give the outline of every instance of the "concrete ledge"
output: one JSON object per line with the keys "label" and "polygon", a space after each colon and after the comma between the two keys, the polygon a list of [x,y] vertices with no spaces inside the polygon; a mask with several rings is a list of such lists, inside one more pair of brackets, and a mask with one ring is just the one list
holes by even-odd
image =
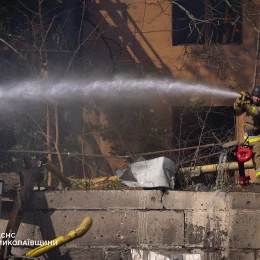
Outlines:
{"label": "concrete ledge", "polygon": [[[203,260],[241,259],[246,260],[260,260],[260,194],[254,193],[194,192],[186,192],[170,191],[163,194],[159,191],[150,190],[127,191],[91,191],[35,192],[30,205],[24,215],[23,222],[17,235],[17,240],[51,240],[57,236],[64,235],[79,225],[85,216],[93,217],[93,225],[87,234],[80,238],[72,241],[48,254],[49,259],[89,259],[116,259],[129,260],[131,248],[148,249],[166,254],[174,253],[178,254],[182,253],[199,252]],[[0,220],[0,229],[3,233],[9,216],[3,207],[3,215],[4,219]],[[20,247],[14,250],[25,250]]]}
{"label": "concrete ledge", "polygon": [[35,192],[30,208],[39,210],[50,209],[98,209],[155,209],[184,210],[204,210],[213,209],[217,210],[236,209],[260,209],[260,193],[253,193],[233,192],[229,193],[221,192],[189,192],[169,191],[164,194],[160,191],[154,190],[140,190],[132,191],[128,190],[118,191],[119,190],[113,191],[109,190],[105,191],[99,191],[67,191],[45,192]]}
{"label": "concrete ledge", "polygon": [[36,192],[34,196],[31,204],[30,209],[97,209],[162,209],[163,205],[162,206],[161,199],[162,195],[161,191],[156,191],[152,190],[146,191],[138,191],[140,190],[132,191],[128,190],[118,191],[113,191],[80,191],[46,192],[47,193],[40,192]]}
{"label": "concrete ledge", "polygon": [[241,192],[236,192],[232,193],[229,193],[229,200],[230,204],[229,207],[233,209],[241,209],[256,210],[260,210],[260,193],[253,193],[245,192],[247,193]]}

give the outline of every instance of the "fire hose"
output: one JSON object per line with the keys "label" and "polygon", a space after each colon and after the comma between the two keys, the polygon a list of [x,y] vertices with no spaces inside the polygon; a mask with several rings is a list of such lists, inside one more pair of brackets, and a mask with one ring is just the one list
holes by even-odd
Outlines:
{"label": "fire hose", "polygon": [[76,229],[71,231],[64,236],[61,236],[53,240],[48,242],[48,244],[44,244],[36,248],[29,251],[24,255],[27,257],[37,257],[42,255],[48,252],[53,249],[63,245],[69,242],[82,236],[87,233],[87,232],[90,228],[92,224],[92,220],[90,217],[86,217],[82,222]]}

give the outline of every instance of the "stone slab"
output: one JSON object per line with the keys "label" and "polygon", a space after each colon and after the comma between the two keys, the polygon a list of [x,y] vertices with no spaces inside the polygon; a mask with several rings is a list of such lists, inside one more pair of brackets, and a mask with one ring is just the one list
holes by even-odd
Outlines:
{"label": "stone slab", "polygon": [[73,191],[51,192],[35,192],[30,208],[39,209],[118,209],[122,208],[129,209],[173,209],[177,210],[192,209],[200,210],[207,209],[226,210],[231,207],[230,202],[230,196],[228,193],[220,192],[190,192],[168,191],[162,195],[162,191],[154,190],[150,190],[136,191],[125,190],[121,191]]}
{"label": "stone slab", "polygon": [[244,192],[233,192],[229,194],[230,198],[230,208],[233,209],[241,209],[256,210],[260,210],[260,193]]}
{"label": "stone slab", "polygon": [[123,191],[73,191],[51,192],[36,192],[33,197],[30,209],[87,209],[162,209],[163,207],[161,200],[162,195],[161,191],[152,190],[142,191],[135,191],[125,190]]}
{"label": "stone slab", "polygon": [[229,246],[229,233],[230,221],[229,214],[224,211],[206,210],[208,211],[195,210],[191,211],[185,211],[185,247],[212,248],[224,248]]}
{"label": "stone slab", "polygon": [[259,242],[260,240],[260,210],[233,210],[230,215],[231,215],[229,238],[229,245],[231,248],[258,249],[260,248]]}
{"label": "stone slab", "polygon": [[86,246],[103,245],[110,246],[127,245],[136,246],[144,244],[149,245],[159,245],[180,246],[184,246],[184,215],[182,212],[166,211],[116,211],[112,212],[104,211],[62,210],[64,211],[57,211],[44,213],[40,211],[35,214],[35,225],[39,228],[35,229],[34,239],[39,240],[50,240],[57,236],[63,235],[67,234],[70,230],[75,229],[86,216],[90,216],[93,220],[93,225],[86,235],[70,242],[70,246]]}
{"label": "stone slab", "polygon": [[256,211],[242,210],[218,211],[211,210],[205,211],[194,210],[194,211],[185,211],[185,246],[190,247],[217,248],[226,248],[249,249],[259,249],[260,233],[260,210]]}
{"label": "stone slab", "polygon": [[199,192],[185,191],[181,192],[177,191],[170,191],[165,194],[162,198],[162,203],[164,208],[168,209],[183,210],[206,210],[210,209],[221,210],[227,210],[229,207],[229,194],[222,192]]}

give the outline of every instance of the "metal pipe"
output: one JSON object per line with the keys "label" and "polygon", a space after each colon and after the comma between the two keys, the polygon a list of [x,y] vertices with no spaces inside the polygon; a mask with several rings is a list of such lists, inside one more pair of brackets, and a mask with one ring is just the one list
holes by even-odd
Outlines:
{"label": "metal pipe", "polygon": [[[209,165],[199,166],[192,167],[188,167],[180,168],[179,171],[182,172],[194,172],[209,173],[213,173],[218,172],[218,164],[213,164]],[[226,163],[225,168],[225,170],[238,170],[239,168],[238,162],[229,162],[231,163]],[[252,160],[251,160],[244,163],[244,168],[246,169],[250,169],[254,168]]]}
{"label": "metal pipe", "polygon": [[66,186],[71,187],[71,185],[72,185],[70,180],[64,175],[64,173],[59,170],[61,169],[57,169],[59,168],[45,157],[42,157],[40,160],[42,165],[49,171],[55,175],[61,182],[63,182]]}
{"label": "metal pipe", "polygon": [[[139,155],[145,156],[146,155],[152,155],[165,153],[172,152],[176,152],[189,150],[200,149],[210,147],[219,146],[221,145],[217,144],[212,143],[212,144],[203,145],[190,147],[180,148],[171,149],[158,151],[142,153],[138,154]],[[104,158],[121,159],[125,159],[132,158],[132,156],[131,155],[119,156],[105,155],[93,154],[89,154],[74,152],[62,152],[59,154],[69,156],[80,156],[91,157]],[[0,153],[24,153],[29,154],[27,153],[40,154],[57,154],[57,152],[42,151],[32,150],[0,150]]]}

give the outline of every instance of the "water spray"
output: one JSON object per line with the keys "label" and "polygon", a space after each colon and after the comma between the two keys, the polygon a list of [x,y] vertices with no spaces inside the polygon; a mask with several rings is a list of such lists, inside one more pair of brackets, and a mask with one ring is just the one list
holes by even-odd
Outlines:
{"label": "water spray", "polygon": [[139,98],[146,97],[160,91],[170,97],[177,97],[189,95],[201,95],[210,97],[229,98],[237,98],[241,95],[232,91],[209,86],[201,84],[194,84],[169,80],[149,79],[127,79],[118,77],[111,80],[74,81],[70,80],[65,80],[54,83],[50,81],[26,81],[15,84],[10,84],[7,86],[0,86],[0,100],[18,100],[45,101],[62,100],[71,99],[74,97],[78,99],[83,96],[87,96],[111,98]]}

